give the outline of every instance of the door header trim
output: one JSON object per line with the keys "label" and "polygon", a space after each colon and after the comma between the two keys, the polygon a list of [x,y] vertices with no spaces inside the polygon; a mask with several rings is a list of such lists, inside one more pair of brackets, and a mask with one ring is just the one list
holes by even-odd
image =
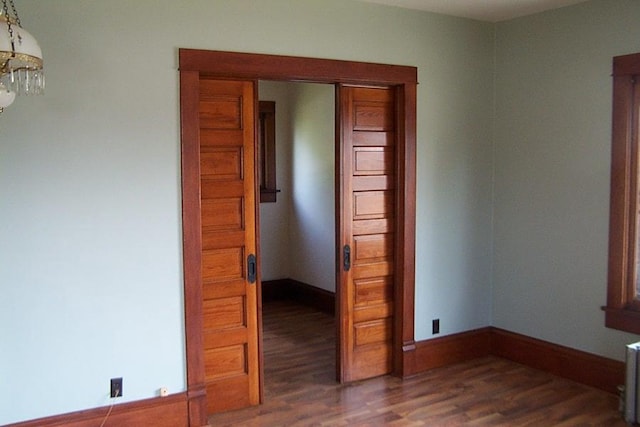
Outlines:
{"label": "door header trim", "polygon": [[348,61],[275,55],[270,55],[189,49],[179,49],[179,63],[180,71],[196,71],[209,77],[242,79],[277,80],[322,83],[383,84],[417,84],[417,68],[412,66],[393,65]]}

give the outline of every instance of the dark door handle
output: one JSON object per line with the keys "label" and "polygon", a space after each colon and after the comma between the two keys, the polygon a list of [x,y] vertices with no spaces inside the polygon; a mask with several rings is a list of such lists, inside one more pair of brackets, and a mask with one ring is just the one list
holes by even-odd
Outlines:
{"label": "dark door handle", "polygon": [[351,249],[349,245],[345,245],[343,248],[343,267],[344,271],[349,271],[351,266]]}
{"label": "dark door handle", "polygon": [[256,257],[254,254],[250,254],[247,259],[247,279],[250,284],[252,284],[256,282],[257,272],[257,266]]}

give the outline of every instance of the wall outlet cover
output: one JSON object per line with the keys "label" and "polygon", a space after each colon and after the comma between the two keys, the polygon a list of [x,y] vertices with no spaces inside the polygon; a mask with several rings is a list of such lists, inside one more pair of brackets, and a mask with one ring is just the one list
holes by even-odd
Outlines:
{"label": "wall outlet cover", "polygon": [[123,378],[121,377],[119,378],[112,378],[110,381],[110,397],[112,398],[121,397],[123,394]]}

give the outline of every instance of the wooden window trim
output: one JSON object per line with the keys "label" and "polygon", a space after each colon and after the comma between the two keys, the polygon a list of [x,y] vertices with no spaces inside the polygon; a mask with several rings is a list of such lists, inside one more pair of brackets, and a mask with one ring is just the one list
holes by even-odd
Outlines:
{"label": "wooden window trim", "polygon": [[640,330],[640,301],[636,295],[636,279],[638,275],[636,261],[640,255],[637,250],[639,212],[638,205],[639,172],[638,157],[640,114],[640,53],[613,57],[612,149],[611,168],[609,245],[607,304],[605,308],[605,323],[607,327],[638,334]]}
{"label": "wooden window trim", "polygon": [[277,200],[277,194],[279,191],[276,184],[275,123],[276,106],[274,101],[259,101],[258,140],[258,155],[260,195],[260,203],[275,203]]}

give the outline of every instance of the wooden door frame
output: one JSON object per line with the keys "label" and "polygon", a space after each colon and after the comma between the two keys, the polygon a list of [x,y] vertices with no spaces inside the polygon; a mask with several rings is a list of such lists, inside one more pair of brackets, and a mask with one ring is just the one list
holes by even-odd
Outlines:
{"label": "wooden door frame", "polygon": [[[204,378],[203,314],[202,307],[200,186],[198,132],[198,83],[201,77],[223,79],[292,81],[335,84],[376,85],[396,86],[398,116],[396,170],[396,190],[395,210],[396,214],[395,271],[393,366],[393,375],[404,377],[415,372],[414,307],[415,269],[416,128],[417,71],[416,67],[298,57],[187,49],[179,49],[181,134],[183,221],[183,252],[187,389],[190,426],[207,425],[206,394]],[[335,292],[338,300],[341,292]]]}

